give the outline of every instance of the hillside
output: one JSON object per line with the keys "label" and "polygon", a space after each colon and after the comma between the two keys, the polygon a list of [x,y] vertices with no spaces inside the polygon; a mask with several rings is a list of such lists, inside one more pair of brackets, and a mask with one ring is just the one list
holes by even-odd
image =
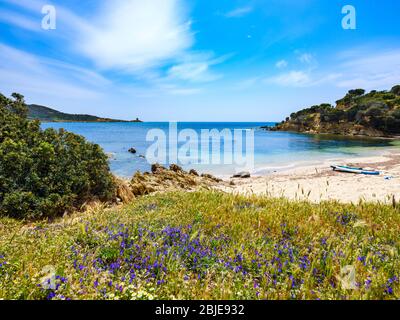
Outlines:
{"label": "hillside", "polygon": [[322,133],[346,135],[359,135],[375,137],[388,137],[395,136],[400,134],[400,84],[387,91],[372,91],[366,94],[364,89],[360,89],[350,90],[344,98],[337,101],[335,106],[327,104],[316,105],[291,114],[286,120],[278,124],[274,127],[267,129],[274,131],[291,131],[309,133]]}
{"label": "hillside", "polygon": [[[28,117],[31,119],[37,119],[41,121],[54,122],[128,122],[126,121],[99,117],[91,115],[81,114],[69,114],[58,111],[44,106],[33,104],[27,106],[29,110]],[[137,119],[132,122],[142,122]]]}

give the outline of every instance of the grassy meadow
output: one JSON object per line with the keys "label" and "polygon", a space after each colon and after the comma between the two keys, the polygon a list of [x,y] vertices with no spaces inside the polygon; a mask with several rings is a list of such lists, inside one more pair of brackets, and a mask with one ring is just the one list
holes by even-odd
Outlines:
{"label": "grassy meadow", "polygon": [[395,299],[400,297],[400,260],[399,256],[400,232],[400,209],[387,205],[361,203],[356,205],[345,205],[333,202],[317,204],[259,197],[234,196],[212,191],[199,191],[158,194],[142,197],[127,205],[110,208],[98,205],[87,211],[51,221],[21,221],[0,217],[0,299]]}

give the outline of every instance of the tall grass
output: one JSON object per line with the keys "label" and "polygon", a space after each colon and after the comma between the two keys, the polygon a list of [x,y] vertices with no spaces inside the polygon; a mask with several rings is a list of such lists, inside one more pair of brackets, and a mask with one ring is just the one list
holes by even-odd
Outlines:
{"label": "tall grass", "polygon": [[190,193],[181,192],[146,196],[129,205],[114,208],[96,207],[86,212],[52,222],[23,222],[0,218],[0,298],[7,299],[394,299],[400,297],[400,262],[399,255],[400,209],[387,205],[362,203],[355,205],[345,205],[334,202],[316,204],[261,197],[244,197],[209,191]]}

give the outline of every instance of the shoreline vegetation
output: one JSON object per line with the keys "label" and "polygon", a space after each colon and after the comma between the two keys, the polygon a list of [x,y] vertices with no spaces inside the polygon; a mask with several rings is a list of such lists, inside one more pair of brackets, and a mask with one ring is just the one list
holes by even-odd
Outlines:
{"label": "shoreline vegetation", "polygon": [[277,124],[273,127],[263,127],[263,129],[274,131],[287,131],[316,134],[331,134],[349,136],[386,137],[391,138],[400,136],[400,85],[396,85],[389,91],[378,91],[374,90],[368,93],[361,89],[350,90],[344,98],[337,101],[335,106],[325,103],[320,105],[316,105],[293,113],[283,121]]}
{"label": "shoreline vegetation", "polygon": [[[299,197],[268,193],[268,180],[273,178],[275,184],[283,183],[284,188],[291,191],[284,183],[299,184],[300,179],[310,182],[319,179],[342,195],[358,193],[353,184],[345,190],[350,181],[386,192],[374,177],[358,177],[336,173],[335,176],[318,167],[303,172],[303,176],[285,176],[287,172],[258,181],[253,178],[224,181],[207,174],[200,175],[194,170],[187,172],[175,164],[167,168],[154,164],[150,173],[138,173],[128,182],[111,176],[104,152],[96,145],[87,143],[84,138],[63,131],[41,130],[39,121],[27,121],[27,112],[22,95],[13,94],[13,100],[1,96],[0,167],[0,299],[43,299],[58,300],[81,299],[131,299],[135,300],[168,299],[398,299],[400,295],[400,207],[394,196],[391,201],[353,200],[342,203],[336,197],[313,202],[308,189],[298,188]],[[353,160],[365,164],[381,166],[396,174],[389,180],[379,177],[398,191],[398,174],[399,154],[392,153],[378,158]],[[258,193],[257,185],[267,189]],[[70,164],[74,158],[80,162]],[[313,186],[319,190],[318,183]]]}

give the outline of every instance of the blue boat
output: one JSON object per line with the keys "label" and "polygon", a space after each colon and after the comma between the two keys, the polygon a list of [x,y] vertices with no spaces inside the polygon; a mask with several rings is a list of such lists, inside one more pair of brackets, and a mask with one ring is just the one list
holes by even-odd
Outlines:
{"label": "blue boat", "polygon": [[380,175],[380,172],[375,170],[366,170],[362,168],[351,167],[347,166],[341,166],[333,165],[335,166],[330,166],[332,167],[334,171],[344,172],[357,174],[372,175]]}

